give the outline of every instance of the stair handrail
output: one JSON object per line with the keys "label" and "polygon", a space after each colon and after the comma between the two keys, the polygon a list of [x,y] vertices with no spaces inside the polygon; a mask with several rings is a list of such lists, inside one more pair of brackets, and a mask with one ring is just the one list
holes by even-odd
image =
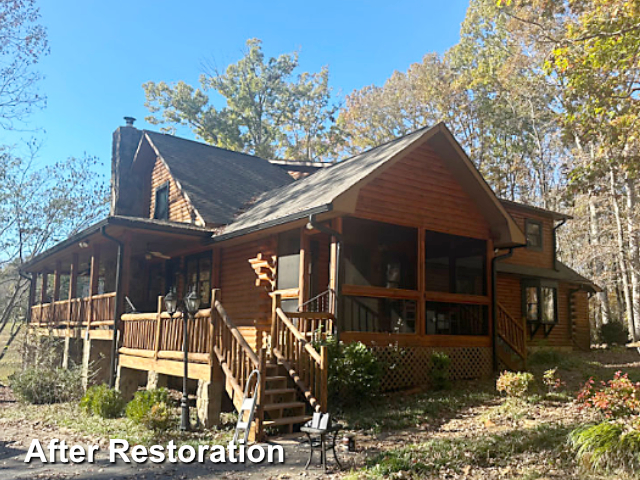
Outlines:
{"label": "stair handrail", "polygon": [[314,410],[318,412],[326,412],[327,408],[328,358],[326,345],[321,346],[319,353],[295,326],[282,309],[280,295],[275,295],[273,308],[271,338],[271,361],[281,363]]}
{"label": "stair handrail", "polygon": [[516,321],[500,303],[497,303],[498,309],[498,313],[497,332],[501,339],[524,360],[526,360],[526,332],[524,327],[520,322]]}

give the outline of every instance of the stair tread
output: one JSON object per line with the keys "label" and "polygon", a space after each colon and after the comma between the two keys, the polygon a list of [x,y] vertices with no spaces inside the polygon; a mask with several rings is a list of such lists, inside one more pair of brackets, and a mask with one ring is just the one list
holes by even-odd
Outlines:
{"label": "stair tread", "polygon": [[272,394],[289,393],[297,391],[293,388],[280,388],[278,389],[265,389],[264,393],[267,394]]}
{"label": "stair tread", "polygon": [[266,376],[266,381],[275,380],[284,380],[290,377],[283,375],[275,375],[273,376]]}
{"label": "stair tread", "polygon": [[313,417],[305,415],[304,416],[288,417],[284,417],[272,420],[264,420],[263,424],[266,427],[273,426],[288,425],[302,423],[306,422]]}
{"label": "stair tread", "polygon": [[296,402],[289,402],[273,403],[265,404],[264,409],[265,411],[281,409],[294,408],[304,407],[306,404],[303,402],[294,401]]}

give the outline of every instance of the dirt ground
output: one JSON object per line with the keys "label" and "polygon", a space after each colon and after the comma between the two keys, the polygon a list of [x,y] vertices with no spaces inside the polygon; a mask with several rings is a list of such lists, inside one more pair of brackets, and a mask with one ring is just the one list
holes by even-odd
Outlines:
{"label": "dirt ground", "polygon": [[[357,453],[353,454],[340,449],[340,459],[347,467],[340,472],[333,469],[325,477],[319,469],[304,470],[308,448],[299,434],[273,440],[284,446],[286,458],[285,465],[237,465],[233,467],[212,464],[170,465],[127,465],[121,462],[114,465],[108,463],[105,452],[98,456],[98,464],[41,464],[38,460],[27,466],[23,461],[32,439],[38,438],[43,444],[53,438],[63,439],[69,444],[106,443],[105,439],[84,436],[70,429],[34,418],[11,419],[16,415],[7,415],[7,410],[20,409],[21,405],[14,401],[9,388],[0,386],[0,479],[67,479],[90,478],[94,479],[161,478],[183,479],[244,478],[276,479],[311,478],[338,478],[348,475],[355,479],[364,474],[356,472],[379,453],[441,439],[465,442],[492,441],[503,442],[495,448],[506,448],[510,439],[531,436],[531,442],[542,440],[530,434],[545,426],[564,427],[590,422],[593,414],[574,403],[570,397],[588,377],[611,378],[616,370],[628,371],[633,379],[640,377],[640,355],[635,351],[603,352],[577,355],[559,371],[567,385],[564,398],[547,398],[506,408],[503,400],[491,393],[483,401],[434,414],[417,415],[413,425],[377,431],[351,429],[356,435]],[[607,477],[586,474],[570,461],[563,437],[558,444],[546,446],[533,443],[530,450],[512,454],[507,462],[479,461],[471,456],[467,465],[440,469],[432,478],[511,479],[548,479],[623,478],[620,474]],[[414,397],[401,394],[386,398],[385,408],[394,409],[396,404],[411,405]],[[396,479],[415,478],[397,471],[389,477]],[[493,380],[488,380],[484,385],[478,383],[478,388],[493,389]],[[476,388],[473,384],[454,388]]]}

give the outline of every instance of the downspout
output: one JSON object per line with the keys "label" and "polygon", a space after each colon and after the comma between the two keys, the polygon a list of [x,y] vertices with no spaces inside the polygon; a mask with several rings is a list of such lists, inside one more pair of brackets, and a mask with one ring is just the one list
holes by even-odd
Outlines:
{"label": "downspout", "polygon": [[28,326],[31,322],[31,312],[32,306],[31,301],[34,296],[34,287],[33,274],[28,275],[21,270],[18,270],[19,276],[29,281],[30,286],[29,289],[28,306],[26,314],[26,322]]}
{"label": "downspout", "polygon": [[330,235],[336,239],[336,260],[335,285],[334,309],[336,320],[336,337],[339,341],[340,330],[339,325],[341,317],[340,312],[342,302],[341,301],[341,291],[343,267],[342,263],[342,246],[343,238],[341,233],[324,225],[316,222],[315,214],[309,215],[309,220],[306,226],[307,229],[311,230],[315,229],[323,233]]}
{"label": "downspout", "polygon": [[497,331],[497,287],[497,277],[496,264],[498,261],[505,260],[512,257],[515,249],[526,247],[526,245],[517,245],[519,246],[508,247],[509,251],[507,253],[493,257],[491,262],[492,302],[492,319],[491,317],[492,325],[492,354],[493,370],[498,371],[498,362],[496,345],[498,336]]}
{"label": "downspout", "polygon": [[119,323],[121,314],[122,292],[122,287],[123,253],[124,245],[121,241],[111,236],[106,233],[106,226],[102,226],[100,230],[102,236],[117,244],[116,278],[115,285],[114,319],[110,367],[109,385],[111,389],[115,387],[116,367],[116,358],[118,350],[117,346],[118,338]]}
{"label": "downspout", "polygon": [[567,218],[563,218],[560,223],[559,223],[552,228],[552,242],[553,252],[552,250],[553,260],[554,270],[558,271],[557,260],[557,244],[556,231],[567,222]]}

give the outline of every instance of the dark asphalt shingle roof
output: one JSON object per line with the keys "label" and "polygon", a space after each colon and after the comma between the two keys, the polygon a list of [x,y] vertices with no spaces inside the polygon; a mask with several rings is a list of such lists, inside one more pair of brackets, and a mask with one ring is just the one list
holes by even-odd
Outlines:
{"label": "dark asphalt shingle roof", "polygon": [[536,267],[507,263],[498,262],[496,266],[497,271],[503,273],[507,273],[530,277],[543,278],[553,280],[558,280],[581,285],[594,292],[601,291],[600,287],[565,264],[557,260],[557,270],[548,268]]}
{"label": "dark asphalt shingle roof", "polygon": [[297,214],[302,215],[306,212],[328,207],[340,195],[348,190],[394,156],[410,146],[428,132],[430,128],[424,128],[389,142],[327,168],[322,169],[302,179],[273,191],[264,194],[245,212],[238,216],[234,222],[219,231],[221,237],[229,236],[281,219],[291,218]]}
{"label": "dark asphalt shingle roof", "polygon": [[148,131],[144,131],[145,135],[167,165],[172,175],[207,224],[229,224],[243,208],[261,194],[293,182],[293,178],[280,168],[261,158],[169,135]]}

